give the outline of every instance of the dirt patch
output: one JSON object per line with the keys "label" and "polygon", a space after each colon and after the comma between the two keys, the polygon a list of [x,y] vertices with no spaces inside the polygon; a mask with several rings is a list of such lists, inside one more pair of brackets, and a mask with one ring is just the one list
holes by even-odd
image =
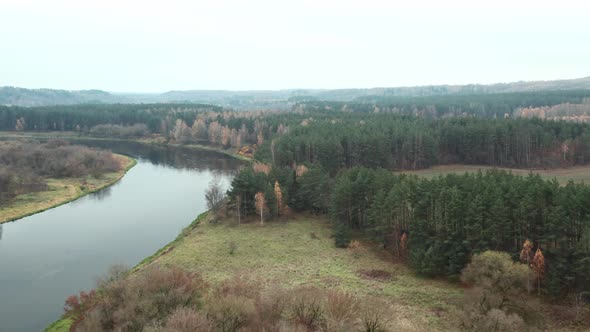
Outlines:
{"label": "dirt patch", "polygon": [[546,310],[545,313],[552,318],[553,321],[560,322],[562,326],[581,326],[586,327],[590,326],[590,309],[587,308],[581,305],[579,306],[555,305],[549,305]]}
{"label": "dirt patch", "polygon": [[388,271],[372,269],[373,270],[361,270],[358,272],[361,277],[368,279],[380,281],[386,281],[391,280],[393,276],[392,273],[388,272]]}
{"label": "dirt patch", "polygon": [[434,316],[438,317],[442,317],[444,315],[445,311],[443,308],[439,307],[433,307],[429,309],[431,310],[430,311]]}

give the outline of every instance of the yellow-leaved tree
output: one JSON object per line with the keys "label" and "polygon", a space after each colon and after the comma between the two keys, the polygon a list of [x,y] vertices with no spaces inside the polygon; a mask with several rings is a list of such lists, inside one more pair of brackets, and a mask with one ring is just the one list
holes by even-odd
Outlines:
{"label": "yellow-leaved tree", "polygon": [[257,210],[260,214],[261,225],[263,225],[263,217],[264,211],[266,207],[265,197],[263,193],[261,192],[259,192],[255,194],[255,205]]}
{"label": "yellow-leaved tree", "polygon": [[[521,262],[525,262],[530,269],[530,261],[532,253],[532,243],[527,239],[526,239],[523,244],[522,249],[520,253],[520,258]],[[530,293],[530,278],[528,274],[527,275],[527,292]]]}
{"label": "yellow-leaved tree", "polygon": [[281,215],[283,206],[282,205],[282,201],[283,197],[281,189],[279,184],[278,181],[275,181],[274,190],[275,195],[276,199],[277,209],[277,215]]}
{"label": "yellow-leaved tree", "polygon": [[535,253],[534,257],[532,261],[532,267],[534,272],[537,279],[538,296],[539,295],[541,295],[541,280],[543,279],[545,271],[545,261],[544,256],[541,250],[542,249],[537,249]]}

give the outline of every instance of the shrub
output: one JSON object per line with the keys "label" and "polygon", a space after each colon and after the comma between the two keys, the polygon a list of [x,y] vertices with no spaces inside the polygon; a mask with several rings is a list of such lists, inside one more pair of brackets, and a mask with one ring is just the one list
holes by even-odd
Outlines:
{"label": "shrub", "polygon": [[166,323],[162,331],[187,332],[195,332],[193,331],[205,332],[214,331],[214,324],[202,313],[191,308],[179,307],[167,318]]}
{"label": "shrub", "polygon": [[229,254],[232,255],[237,251],[238,247],[238,246],[235,241],[231,241],[228,243],[229,249]]}
{"label": "shrub", "polygon": [[391,319],[388,315],[389,314],[387,310],[388,304],[376,298],[367,298],[362,302],[361,309],[361,313],[362,329],[367,332],[382,332],[387,331],[387,327]]}
{"label": "shrub", "polygon": [[272,289],[263,294],[257,296],[255,303],[256,316],[251,327],[257,331],[278,331],[284,318],[288,305],[288,293],[284,290],[276,289]]}
{"label": "shrub", "polygon": [[[112,268],[107,276],[98,281],[99,289],[96,293],[84,293],[69,298],[66,306],[71,318],[76,320],[71,331],[133,331],[156,332],[221,331],[225,332],[250,331],[385,331],[388,325],[389,304],[372,298],[360,299],[347,292],[306,287],[293,290],[281,288],[271,288],[263,291],[261,286],[238,276],[226,280],[214,289],[208,289],[199,276],[178,268],[152,267],[135,274],[128,274],[124,268],[119,266]],[[505,317],[491,312],[490,317],[503,324],[516,324],[517,319],[509,315]]]}
{"label": "shrub", "polygon": [[473,256],[471,261],[463,271],[461,277],[462,281],[476,286],[466,291],[464,301],[464,327],[480,331],[490,331],[523,330],[524,322],[519,314],[532,317],[536,314],[534,307],[528,304],[525,295],[527,281],[530,271],[526,265],[512,261],[511,257],[506,253],[489,251]]}
{"label": "shrub", "polygon": [[325,294],[326,298],[325,302],[326,314],[326,322],[328,330],[333,331],[345,331],[350,330],[350,328],[356,325],[358,310],[359,312],[359,304],[358,299],[349,293],[334,290],[330,290]]}
{"label": "shrub", "polygon": [[514,262],[507,253],[492,251],[488,251],[474,255],[471,261],[462,272],[461,279],[464,282],[475,285],[484,289],[503,296],[525,289],[527,276],[530,273],[526,265]]}
{"label": "shrub", "polygon": [[525,327],[524,321],[516,314],[508,314],[501,310],[497,309],[492,309],[486,313],[485,318],[480,321],[477,328],[478,331],[523,331]]}
{"label": "shrub", "polygon": [[302,288],[295,291],[291,305],[292,319],[295,324],[305,327],[308,330],[318,330],[325,326],[325,312],[323,306],[322,292],[314,288]]}
{"label": "shrub", "polygon": [[163,322],[176,308],[199,305],[205,286],[201,278],[197,275],[175,267],[169,268],[152,267],[138,275],[130,276],[126,278],[117,278],[107,284],[102,284],[99,293],[92,310],[80,316],[80,331],[84,331],[83,327],[99,325],[103,330],[115,330],[119,329],[133,331],[138,331],[151,324]]}
{"label": "shrub", "polygon": [[234,332],[246,327],[252,320],[255,310],[253,301],[243,296],[229,295],[227,296],[214,298],[210,298],[207,304],[207,316],[214,324],[218,331],[227,332]]}

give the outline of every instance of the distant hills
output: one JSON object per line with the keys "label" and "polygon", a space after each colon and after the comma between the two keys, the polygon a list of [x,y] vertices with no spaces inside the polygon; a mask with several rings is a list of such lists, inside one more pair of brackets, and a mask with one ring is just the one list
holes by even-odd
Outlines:
{"label": "distant hills", "polygon": [[13,87],[0,87],[0,105],[31,106],[63,105],[87,103],[113,103],[122,102],[122,99],[108,92],[97,90],[88,90],[72,91],[48,89],[29,89]]}
{"label": "distant hills", "polygon": [[30,107],[35,106],[64,105],[92,103],[175,103],[202,103],[211,104],[238,109],[285,109],[300,101],[318,100],[337,101],[351,101],[372,96],[407,97],[505,93],[516,92],[562,90],[590,89],[590,77],[576,79],[544,81],[526,81],[483,85],[479,84],[459,85],[438,85],[407,87],[377,88],[363,89],[303,89],[256,91],[198,90],[178,91],[171,91],[159,94],[112,93],[100,90],[81,90],[77,91],[46,89],[29,89],[14,87],[0,87],[0,105],[9,105]]}

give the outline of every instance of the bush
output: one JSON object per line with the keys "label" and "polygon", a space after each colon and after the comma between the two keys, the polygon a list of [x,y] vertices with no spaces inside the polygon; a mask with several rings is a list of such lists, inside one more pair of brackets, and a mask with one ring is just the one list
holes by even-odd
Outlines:
{"label": "bush", "polygon": [[232,255],[237,251],[238,247],[238,246],[235,241],[230,241],[228,244],[229,250],[229,254]]}
{"label": "bush", "polygon": [[207,315],[212,321],[218,331],[229,332],[239,331],[239,330],[248,326],[254,316],[255,310],[253,301],[243,296],[229,295],[228,296],[215,298],[210,298],[206,307]]}
{"label": "bush", "polygon": [[383,332],[388,330],[387,327],[390,322],[391,318],[387,310],[388,304],[383,301],[376,298],[366,298],[362,303],[361,308],[361,312],[362,330],[369,332]]}
{"label": "bush", "polygon": [[477,330],[480,331],[523,331],[525,327],[524,321],[516,314],[508,314],[501,310],[497,309],[491,309],[486,315],[484,319],[479,322]]}
{"label": "bush", "polygon": [[[360,299],[349,293],[333,290],[325,290],[307,287],[295,289],[271,288],[263,291],[260,286],[240,277],[230,278],[214,289],[209,289],[199,276],[177,268],[153,267],[135,274],[129,274],[120,267],[114,267],[99,283],[98,291],[72,297],[68,299],[66,316],[75,320],[72,331],[143,331],[147,332],[234,331],[385,331],[389,323],[390,308],[388,304],[371,298]],[[503,318],[496,315],[495,320]]]}
{"label": "bush", "polygon": [[311,331],[320,329],[325,326],[326,320],[322,292],[314,288],[303,288],[295,291],[291,306],[292,319],[295,324],[302,326]]}
{"label": "bush", "polygon": [[513,261],[507,253],[492,251],[487,251],[483,253],[474,255],[471,261],[462,272],[461,279],[464,282],[475,285],[484,289],[503,296],[525,289],[527,277],[530,272],[527,266]]}
{"label": "bush", "polygon": [[333,290],[327,292],[325,301],[326,315],[326,321],[327,329],[331,331],[348,331],[351,327],[356,325],[356,319],[359,309],[359,303],[358,299],[349,293]]}
{"label": "bush", "polygon": [[169,315],[177,309],[188,306],[199,306],[206,285],[199,276],[178,268],[158,268],[154,267],[147,270],[138,275],[134,275],[126,278],[119,278],[107,284],[103,284],[98,293],[100,294],[94,302],[91,310],[78,317],[81,322],[77,330],[83,331],[93,326],[98,326],[105,330],[114,330],[141,331],[144,327],[164,322]]}
{"label": "bush", "polygon": [[193,332],[195,331],[204,332],[214,331],[214,325],[203,313],[199,312],[194,309],[181,307],[176,309],[167,319],[164,329],[161,331],[188,332]]}
{"label": "bush", "polygon": [[463,271],[461,277],[462,281],[476,286],[465,292],[464,307],[464,327],[479,331],[502,331],[523,330],[525,325],[521,315],[534,317],[535,313],[534,306],[527,304],[524,292],[528,275],[530,271],[527,265],[512,261],[511,257],[506,253],[491,251],[487,251],[481,254],[474,255],[471,261]]}

